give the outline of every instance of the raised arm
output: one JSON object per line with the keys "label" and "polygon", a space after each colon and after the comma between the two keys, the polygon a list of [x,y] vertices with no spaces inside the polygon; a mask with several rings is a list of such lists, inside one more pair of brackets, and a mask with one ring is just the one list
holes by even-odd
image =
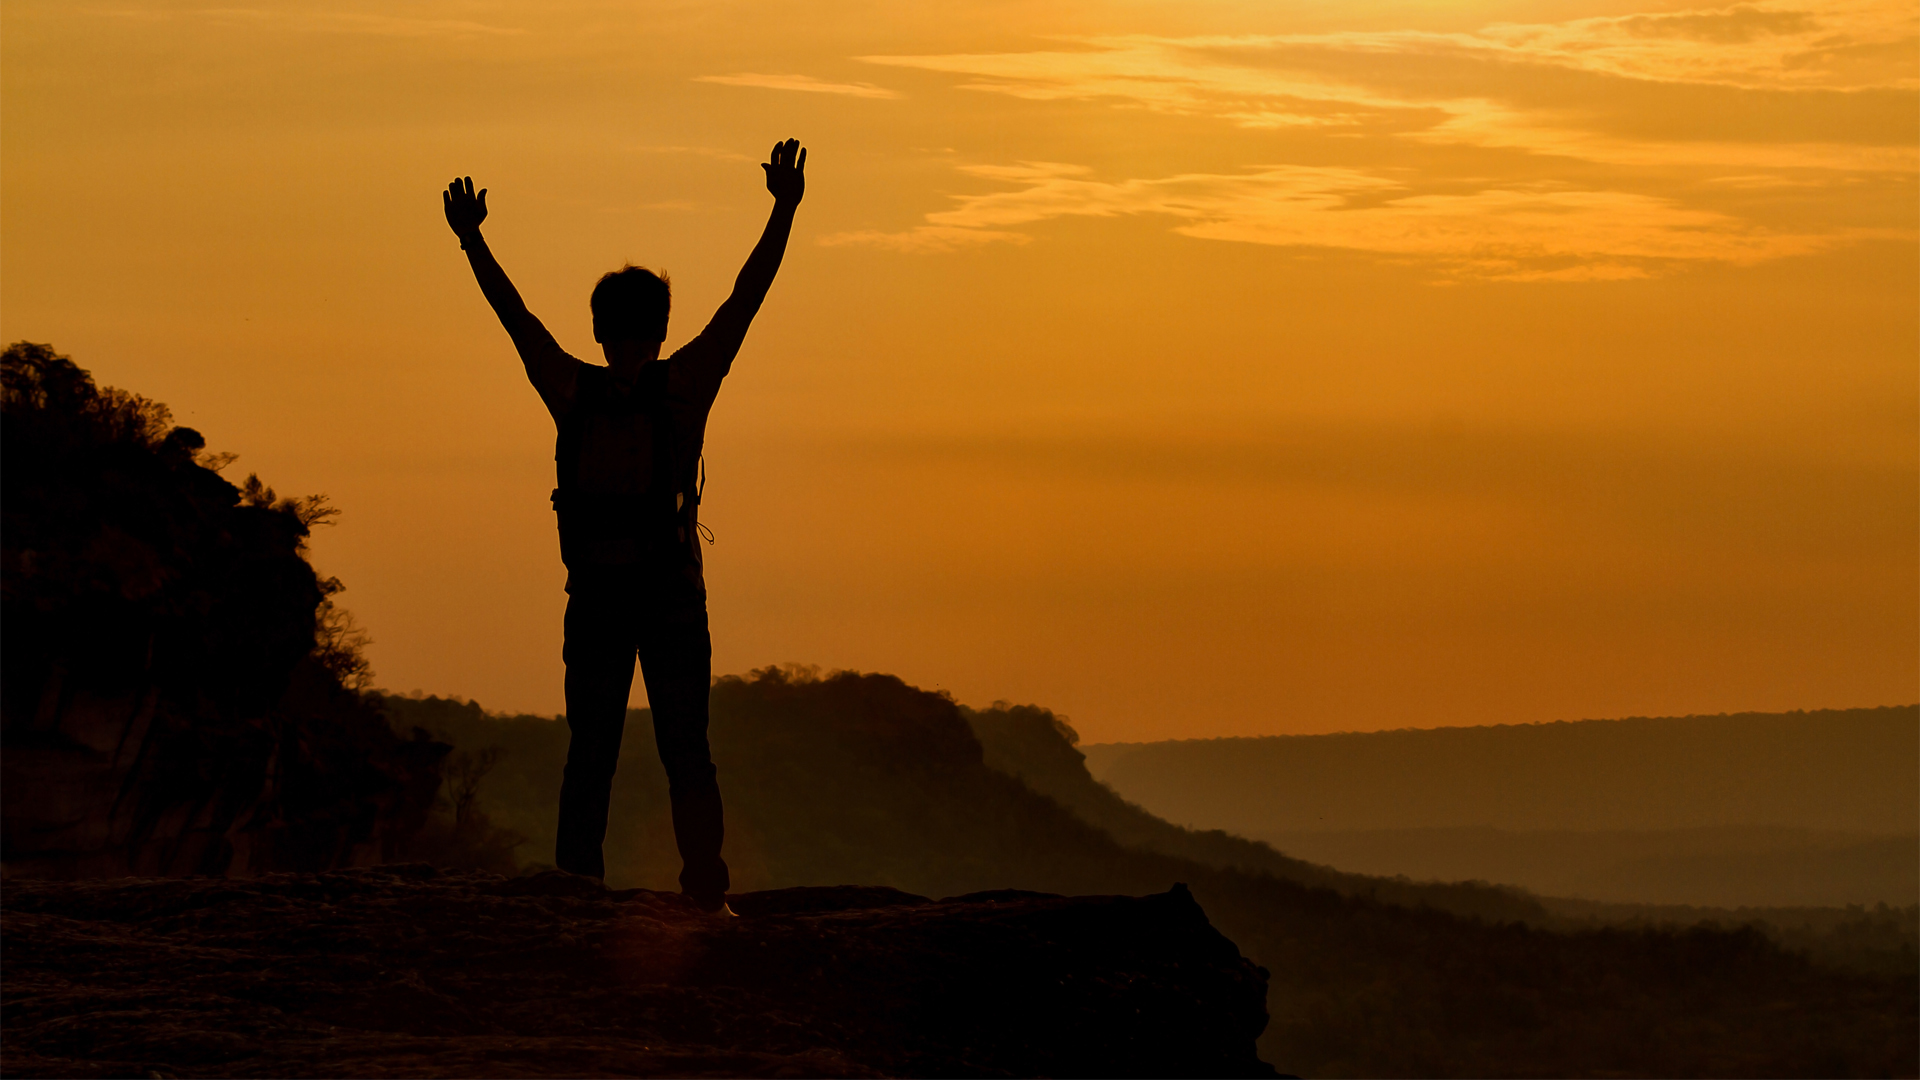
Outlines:
{"label": "raised arm", "polygon": [[806,150],[794,138],[774,145],[769,162],[762,164],[768,190],[776,201],[762,235],[739,274],[731,294],[718,310],[702,336],[728,340],[736,347],[762,304],[781,264],[797,208],[804,195]]}
{"label": "raised arm", "polygon": [[557,418],[574,391],[578,362],[566,354],[540,321],[531,312],[485,242],[479,227],[488,214],[485,188],[476,194],[470,177],[454,180],[442,197],[448,224],[458,237],[483,294],[509,334],[535,388]]}

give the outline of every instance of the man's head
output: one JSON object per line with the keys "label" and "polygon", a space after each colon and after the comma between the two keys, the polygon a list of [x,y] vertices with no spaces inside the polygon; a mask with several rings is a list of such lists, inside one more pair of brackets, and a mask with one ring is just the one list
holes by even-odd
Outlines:
{"label": "man's head", "polygon": [[666,277],[630,264],[621,269],[605,274],[594,287],[590,298],[595,340],[603,344],[626,339],[649,343],[664,341],[670,308],[670,282]]}

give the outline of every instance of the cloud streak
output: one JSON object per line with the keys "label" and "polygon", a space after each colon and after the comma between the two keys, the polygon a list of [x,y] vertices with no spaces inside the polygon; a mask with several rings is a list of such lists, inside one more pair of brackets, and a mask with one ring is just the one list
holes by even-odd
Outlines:
{"label": "cloud streak", "polygon": [[[958,75],[960,89],[1030,101],[1077,101],[1271,133],[1313,150],[1318,166],[1252,165],[1240,172],[1184,171],[1157,177],[1102,180],[1088,169],[1054,164],[976,165],[962,170],[1007,189],[960,196],[910,231],[840,234],[831,241],[931,252],[1022,238],[1019,227],[1064,217],[1164,216],[1183,235],[1213,240],[1350,250],[1431,263],[1444,279],[1572,280],[1645,276],[1690,263],[1754,264],[1873,237],[1912,238],[1911,213],[1867,219],[1855,210],[1773,228],[1748,219],[1729,193],[1798,190],[1839,205],[1863,182],[1909,184],[1920,168],[1920,82],[1911,60],[1920,43],[1920,9],[1892,0],[1764,0],[1721,7],[1532,24],[1498,23],[1468,34],[1407,31],[1176,38],[1145,35],[1084,38],[1029,52],[860,57],[868,63]],[[1495,183],[1474,176],[1512,171],[1488,153],[1531,155],[1525,178]]]}
{"label": "cloud streak", "polygon": [[958,226],[922,225],[903,231],[862,230],[838,232],[821,237],[818,242],[823,246],[866,246],[907,253],[941,253],[996,243],[1025,244],[1031,242],[1031,237],[1022,233]]}
{"label": "cloud streak", "polygon": [[1163,216],[1177,221],[1173,231],[1194,238],[1268,245],[1329,248],[1427,260],[1447,279],[1536,280],[1603,280],[1650,276],[1679,263],[1709,261],[1743,265],[1821,250],[1856,237],[1856,233],[1821,234],[1764,230],[1726,214],[1683,206],[1674,200],[1618,191],[1569,189],[1546,184],[1488,187],[1464,193],[1419,193],[1376,173],[1346,168],[1274,166],[1234,175],[1202,173],[1109,182],[1090,178],[1088,169],[1054,163],[1031,163],[1014,166],[973,166],[965,172],[1017,186],[1011,190],[956,197],[957,207],[927,215],[925,225],[900,233],[847,233],[828,238],[828,243],[873,245],[905,251],[944,251],[971,244],[1027,240],[1010,228],[1065,217]]}
{"label": "cloud streak", "polygon": [[1252,129],[1311,129],[1346,134],[1407,136],[1435,142],[1519,149],[1604,163],[1631,164],[1670,159],[1676,146],[1712,144],[1693,154],[1721,164],[1777,162],[1786,143],[1794,163],[1833,168],[1915,169],[1916,76],[1911,57],[1920,49],[1920,20],[1910,6],[1869,0],[1792,6],[1783,2],[1542,24],[1495,24],[1473,33],[1383,32],[1174,38],[1143,35],[1075,39],[1065,48],[1016,53],[860,57],[868,63],[964,75],[960,88],[1030,100],[1080,100],[1220,121]]}
{"label": "cloud streak", "polygon": [[728,75],[706,75],[694,77],[693,81],[725,85],[789,91],[831,94],[876,99],[894,99],[900,96],[896,91],[868,83],[840,83],[824,81],[805,75],[783,75],[748,73],[736,73]]}
{"label": "cloud streak", "polygon": [[1837,2],[1771,2],[1736,4],[1721,8],[1583,19],[1551,24],[1500,24],[1484,28],[1474,36],[1490,45],[1539,62],[1641,79],[1722,84],[1752,89],[1807,88],[1854,90],[1875,87],[1913,89],[1920,86],[1913,63],[1914,46],[1920,37],[1920,15],[1911,4],[1873,0]]}

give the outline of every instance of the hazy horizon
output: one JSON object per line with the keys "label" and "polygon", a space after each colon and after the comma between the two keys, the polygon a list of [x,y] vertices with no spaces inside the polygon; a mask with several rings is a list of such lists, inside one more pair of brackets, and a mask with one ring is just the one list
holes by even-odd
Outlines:
{"label": "hazy horizon", "polygon": [[1905,836],[1920,825],[1920,705],[1891,708],[1389,731],[1352,734],[1081,746],[1090,774],[1164,819],[1192,828],[1224,828],[1247,837],[1311,831],[1446,828],[1619,831],[1765,827]]}
{"label": "hazy horizon", "polygon": [[[1534,720],[1513,720],[1490,723],[1467,721],[1443,724],[1408,724],[1390,727],[1340,729],[1262,734],[1179,736],[1167,739],[1131,740],[1082,740],[1075,745],[1082,751],[1098,751],[1163,743],[1269,739],[1274,738],[1388,734],[1401,732],[1510,727],[1528,728],[1564,724],[1602,724],[1644,720],[1663,721],[1733,717],[1747,714],[1782,715],[1837,712],[1841,711],[1909,708],[1919,704],[1911,701],[1848,706],[1846,710],[1816,706],[1765,711],[1757,710],[1702,712],[1667,715],[1597,716],[1571,716]],[[428,691],[415,689],[397,696],[419,697],[427,695]]]}
{"label": "hazy horizon", "polygon": [[103,382],[152,397],[284,493],[326,492],[344,514],[312,547],[363,627],[379,685],[475,698],[504,712],[561,713],[561,570],[553,528],[551,426],[446,228],[437,194],[456,173],[490,189],[490,245],[565,348],[596,361],[584,298],[596,276],[629,260],[669,271],[677,293],[667,348],[689,340],[725,294],[768,209],[756,160],[788,135],[809,145],[809,186],[786,264],[719,399],[707,437],[708,576],[717,672],[792,661],[896,675],[969,703],[1044,702],[1095,742],[1875,705],[1920,701],[1920,285],[1915,10],[1888,0],[1500,0],[1294,4],[971,0],[963,5],[458,2],[201,7],[143,0],[101,9],[23,0],[0,9],[0,337],[52,343]]}
{"label": "hazy horizon", "polygon": [[1219,829],[1266,842],[1287,854],[1349,872],[1447,881],[1482,880],[1521,886],[1541,895],[1609,902],[1700,905],[1720,907],[1916,903],[1920,893],[1920,706],[1866,710],[1652,718],[1302,736],[1082,745],[1088,773],[1146,810],[1189,829]]}
{"label": "hazy horizon", "polygon": [[[1002,697],[975,701],[954,696],[956,703],[968,708],[979,709],[1010,705],[1029,705],[1047,709],[1073,725],[1080,739],[1075,745],[1084,752],[1168,742],[1190,742],[1320,736],[1388,734],[1401,731],[1427,731],[1495,727],[1534,727],[1562,724],[1611,723],[1639,720],[1677,720],[1736,716],[1742,713],[1727,710],[1659,716],[1643,715],[1604,717],[1556,717],[1538,720],[1510,720],[1485,724],[1468,719],[1440,724],[1411,723],[1369,728],[1333,728],[1317,731],[1215,735],[1179,735],[1163,739],[1103,740],[1088,739],[1079,729],[1079,721],[1041,701],[1018,702]],[[565,718],[564,705],[551,710],[508,708],[460,692],[414,687],[403,690],[378,685],[373,692],[389,696],[419,700],[430,697],[473,704],[494,716],[527,716],[557,720]],[[747,677],[760,668],[775,667],[795,672],[829,675],[844,671],[857,674],[893,674],[857,668],[827,668],[820,665],[788,663],[764,665],[736,672],[716,672],[714,678]],[[1816,713],[1840,711],[1832,708],[1815,706],[1776,710],[1768,715]],[[1851,709],[1894,709],[1914,706],[1912,701],[1847,707]],[[646,708],[644,697],[637,697],[633,707]]]}

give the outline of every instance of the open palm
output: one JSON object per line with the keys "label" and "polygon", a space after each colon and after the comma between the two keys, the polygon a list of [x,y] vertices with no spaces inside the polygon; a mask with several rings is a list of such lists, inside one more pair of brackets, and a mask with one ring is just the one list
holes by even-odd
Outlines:
{"label": "open palm", "polygon": [[456,234],[464,240],[477,232],[488,213],[485,200],[487,189],[481,189],[476,196],[471,177],[454,179],[443,194],[443,203],[448,224]]}
{"label": "open palm", "polygon": [[765,172],[767,188],[778,202],[796,204],[803,198],[805,186],[804,169],[807,153],[795,138],[774,144],[769,161],[761,166]]}

